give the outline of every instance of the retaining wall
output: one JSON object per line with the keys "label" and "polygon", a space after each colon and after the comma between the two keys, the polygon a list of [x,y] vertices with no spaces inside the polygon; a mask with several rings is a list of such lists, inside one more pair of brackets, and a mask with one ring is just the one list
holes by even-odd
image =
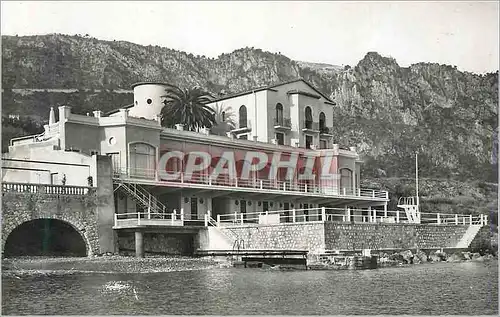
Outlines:
{"label": "retaining wall", "polygon": [[[320,222],[318,223],[302,223],[275,225],[257,225],[230,229],[240,238],[244,240],[246,249],[269,249],[304,250],[320,250],[325,248],[324,229],[324,224]],[[221,230],[230,230],[222,228]]]}
{"label": "retaining wall", "polygon": [[[353,250],[370,249],[374,250],[393,249],[426,249],[455,248],[463,237],[467,230],[468,225],[435,225],[413,224],[375,224],[331,223],[317,222],[313,223],[302,223],[271,225],[250,225],[242,227],[222,228],[213,228],[212,231],[217,230],[225,231],[230,230],[235,234],[227,234],[227,237],[236,235],[240,239],[244,239],[245,249],[259,249],[304,250],[314,251],[319,250]],[[211,234],[207,231],[203,238],[203,244],[198,241],[197,248],[208,250],[221,249],[227,250],[232,243],[225,241],[219,243],[221,234],[215,235]]]}
{"label": "retaining wall", "polygon": [[455,248],[458,243],[464,235],[469,226],[457,225],[434,225],[412,224],[353,224],[325,223],[325,245],[327,250],[339,250],[370,249],[374,250],[383,249],[410,249],[417,248],[422,249],[445,248]]}

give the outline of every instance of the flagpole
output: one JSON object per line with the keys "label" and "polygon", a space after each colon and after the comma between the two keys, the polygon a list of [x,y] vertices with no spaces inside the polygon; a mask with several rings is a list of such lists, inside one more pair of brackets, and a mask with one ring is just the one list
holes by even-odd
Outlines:
{"label": "flagpole", "polygon": [[415,157],[416,161],[415,160],[416,167],[416,194],[417,210],[418,212],[419,206],[419,197],[418,180],[418,154],[417,152]]}

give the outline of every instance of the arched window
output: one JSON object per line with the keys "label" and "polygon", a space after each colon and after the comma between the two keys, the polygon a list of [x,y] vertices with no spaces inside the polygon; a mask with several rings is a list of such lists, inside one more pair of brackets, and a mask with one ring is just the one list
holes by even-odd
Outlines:
{"label": "arched window", "polygon": [[155,147],[145,143],[134,143],[129,146],[130,177],[147,178],[155,178],[155,171],[156,151]]}
{"label": "arched window", "polygon": [[242,105],[239,109],[239,128],[243,128],[247,127],[247,109],[245,105]]}
{"label": "arched window", "polygon": [[310,107],[308,105],[305,109],[305,128],[310,129],[312,129],[312,121],[313,123],[312,116],[312,111]]}
{"label": "arched window", "polygon": [[281,103],[277,103],[276,107],[275,120],[275,124],[279,125],[283,125],[283,107]]}
{"label": "arched window", "polygon": [[351,170],[347,168],[344,168],[340,170],[341,177],[340,181],[340,185],[341,193],[343,193],[345,188],[346,195],[347,194],[352,194],[352,172]]}
{"label": "arched window", "polygon": [[326,122],[326,117],[324,113],[322,111],[319,116],[319,123],[320,131],[324,131]]}
{"label": "arched window", "polygon": [[222,114],[222,122],[225,122],[225,111],[223,111]]}

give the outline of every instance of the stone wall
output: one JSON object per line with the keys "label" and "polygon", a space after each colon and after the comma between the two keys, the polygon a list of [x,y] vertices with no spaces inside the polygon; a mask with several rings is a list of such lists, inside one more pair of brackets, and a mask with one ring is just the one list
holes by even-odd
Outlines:
{"label": "stone wall", "polygon": [[[299,250],[316,250],[325,248],[324,229],[323,223],[319,222],[317,223],[304,223],[273,225],[250,226],[233,228],[231,230],[237,235],[239,239],[243,239],[245,244],[245,249],[276,249]],[[230,230],[222,228],[221,230]]]}
{"label": "stone wall", "polygon": [[[175,234],[153,233],[143,233],[144,253],[150,253],[174,255],[193,255],[193,236],[189,234]],[[135,252],[135,232],[118,232],[118,243],[120,251],[131,251]]]}
{"label": "stone wall", "polygon": [[470,248],[475,251],[484,250],[498,250],[498,242],[497,235],[495,235],[493,229],[489,226],[483,226],[479,231],[476,236],[472,241],[470,245]]}
{"label": "stone wall", "polygon": [[468,226],[457,225],[428,225],[406,224],[371,224],[325,223],[325,245],[327,250],[349,250],[370,249],[374,250],[381,249],[409,249],[418,248],[423,249],[446,248],[454,248],[463,236],[466,231]]}
{"label": "stone wall", "polygon": [[87,247],[87,255],[99,254],[100,250],[96,218],[97,216],[97,209],[95,192],[91,191],[90,195],[74,195],[29,193],[7,192],[2,193],[2,253],[9,235],[15,228],[25,222],[37,219],[57,219],[68,223],[81,235]]}
{"label": "stone wall", "polygon": [[374,250],[393,249],[426,249],[455,248],[467,230],[468,226],[457,225],[438,225],[400,224],[379,224],[325,223],[318,222],[314,223],[297,223],[274,225],[250,225],[242,227],[223,228],[211,228],[212,230],[226,232],[223,240],[220,234],[216,235],[215,232],[206,232],[199,234],[196,248],[211,250],[222,249],[226,250],[231,249],[234,238],[243,239],[245,249],[271,249],[308,250],[312,251],[321,250],[353,250],[370,249]]}

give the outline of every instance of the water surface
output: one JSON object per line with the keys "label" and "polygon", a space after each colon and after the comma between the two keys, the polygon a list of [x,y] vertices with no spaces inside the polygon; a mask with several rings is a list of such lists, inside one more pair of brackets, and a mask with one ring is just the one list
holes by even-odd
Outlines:
{"label": "water surface", "polygon": [[59,315],[158,314],[264,315],[309,315],[318,314],[337,315],[360,314],[366,315],[377,314],[391,315],[404,314],[442,315],[447,314],[474,315],[498,314],[498,261],[486,262],[440,263],[361,271],[282,271],[258,269],[211,269],[174,272],[133,274],[121,273],[92,273],[13,275],[4,273],[2,281],[2,314],[30,315],[43,314]]}

